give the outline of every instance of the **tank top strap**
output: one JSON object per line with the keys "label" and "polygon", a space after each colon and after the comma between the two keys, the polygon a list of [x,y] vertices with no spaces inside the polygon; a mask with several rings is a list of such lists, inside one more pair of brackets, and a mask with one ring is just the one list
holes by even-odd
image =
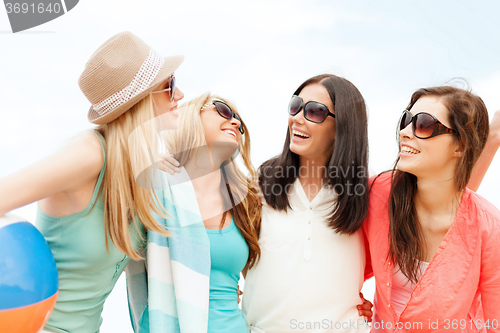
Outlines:
{"label": "tank top strap", "polygon": [[[101,133],[100,133],[96,130],[90,130],[90,132],[94,133],[97,137],[102,148],[104,156],[104,162],[106,162],[106,143],[104,138]],[[104,165],[103,166],[104,168]]]}
{"label": "tank top strap", "polygon": [[98,197],[100,192],[101,186],[105,171],[106,167],[106,161],[107,157],[106,150],[106,145],[105,140],[101,134],[97,131],[95,130],[91,130],[91,132],[95,134],[101,146],[103,153],[103,164],[97,180],[91,200],[86,210],[85,214],[89,212],[90,210],[94,205]]}

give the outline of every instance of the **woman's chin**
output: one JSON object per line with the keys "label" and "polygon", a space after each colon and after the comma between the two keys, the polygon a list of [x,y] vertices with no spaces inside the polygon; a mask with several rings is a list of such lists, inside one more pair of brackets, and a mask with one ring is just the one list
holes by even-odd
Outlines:
{"label": "woman's chin", "polygon": [[305,154],[307,154],[307,149],[304,148],[306,147],[302,147],[292,142],[289,147],[290,151],[300,156],[302,156]]}
{"label": "woman's chin", "polygon": [[156,124],[156,128],[157,128],[159,132],[167,130],[176,130],[178,127],[178,117],[175,117],[168,114],[170,113],[165,113],[165,114],[155,117]]}
{"label": "woman's chin", "polygon": [[229,158],[234,155],[234,154],[238,149],[238,144],[234,141],[220,141],[218,142],[210,142],[210,148],[213,154],[219,158],[223,160],[227,160]]}
{"label": "woman's chin", "polygon": [[416,175],[415,174],[414,172],[416,171],[414,167],[413,169],[408,163],[402,162],[401,163],[401,160],[397,163],[396,168],[400,171],[404,172]]}

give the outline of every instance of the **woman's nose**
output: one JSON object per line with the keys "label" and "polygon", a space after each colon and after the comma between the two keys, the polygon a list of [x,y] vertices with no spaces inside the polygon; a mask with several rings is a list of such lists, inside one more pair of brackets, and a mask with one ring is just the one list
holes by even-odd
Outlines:
{"label": "woman's nose", "polygon": [[184,98],[184,93],[177,87],[176,87],[174,95],[174,100],[177,101],[182,100],[180,99]]}

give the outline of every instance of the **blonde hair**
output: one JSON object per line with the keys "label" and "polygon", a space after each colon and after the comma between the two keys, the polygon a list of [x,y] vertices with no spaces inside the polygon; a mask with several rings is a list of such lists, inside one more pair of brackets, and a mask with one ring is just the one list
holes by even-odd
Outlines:
{"label": "blonde hair", "polygon": [[[221,190],[225,201],[230,201],[231,207],[230,211],[234,217],[234,221],[248,245],[250,251],[247,266],[252,267],[258,260],[260,256],[260,248],[258,244],[258,237],[260,229],[261,213],[261,204],[255,181],[257,175],[250,158],[250,137],[245,122],[241,121],[245,133],[241,138],[238,148],[245,166],[250,174],[250,178],[244,175],[242,171],[237,167],[234,155],[224,162],[221,167],[221,173],[224,178],[221,182]],[[196,158],[200,148],[206,146],[205,135],[200,113],[203,105],[214,100],[221,100],[230,106],[233,111],[239,115],[234,105],[228,101],[217,96],[206,93],[182,105],[179,109],[179,126],[177,130],[164,132],[163,136],[166,147],[183,166],[189,159]],[[224,213],[221,222],[221,228],[224,223],[226,213]],[[224,197],[224,192],[229,194]]]}
{"label": "blonde hair", "polygon": [[[154,161],[158,160],[157,143],[158,137],[155,129],[153,104],[151,95],[148,95],[129,110],[116,119],[107,124],[98,126],[96,130],[101,133],[105,140],[107,156],[106,161],[106,167],[102,185],[102,189],[104,205],[105,232],[117,248],[134,260],[141,258],[131,241],[129,228],[132,223],[144,243],[140,230],[142,224],[146,230],[151,230],[165,236],[171,235],[155,219],[152,212],[168,219],[168,214],[160,204],[157,195],[148,184],[152,182],[151,177],[144,177],[139,185],[137,179],[142,171],[154,168]],[[106,236],[106,247],[108,250],[108,240]],[[141,174],[150,175],[149,171]]]}

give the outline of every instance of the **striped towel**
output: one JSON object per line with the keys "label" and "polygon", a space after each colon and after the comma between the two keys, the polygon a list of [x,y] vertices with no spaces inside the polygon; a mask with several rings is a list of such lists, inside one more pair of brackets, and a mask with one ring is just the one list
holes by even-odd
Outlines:
{"label": "striped towel", "polygon": [[191,333],[200,333],[207,332],[210,282],[210,243],[199,210],[194,190],[185,169],[181,168],[182,172],[172,176],[162,172],[154,180],[161,180],[155,187],[160,201],[172,218],[165,219],[156,215],[157,220],[164,225],[173,233],[173,237],[163,237],[154,232],[148,232],[145,254],[145,260],[135,261],[130,261],[126,269],[128,298],[130,315],[134,332],[139,333],[170,333],[174,332]]}

